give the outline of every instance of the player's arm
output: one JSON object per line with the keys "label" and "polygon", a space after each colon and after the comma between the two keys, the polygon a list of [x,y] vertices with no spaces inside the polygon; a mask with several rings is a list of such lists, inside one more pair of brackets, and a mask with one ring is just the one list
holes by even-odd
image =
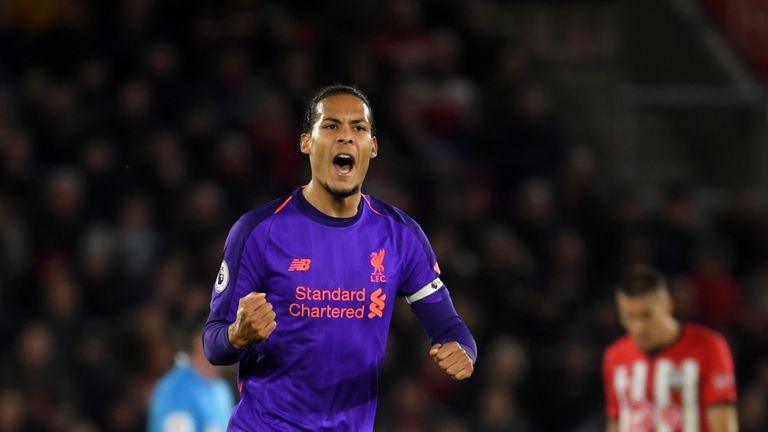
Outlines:
{"label": "player's arm", "polygon": [[224,321],[208,321],[203,334],[205,355],[211,364],[218,365],[226,365],[233,364],[239,361],[242,350],[251,345],[266,340],[277,327],[276,318],[272,305],[266,299],[266,293],[252,292],[244,297],[240,298],[235,321],[231,323]]}
{"label": "player's arm", "polygon": [[406,216],[403,219],[412,236],[406,237],[402,249],[404,266],[402,270],[407,276],[397,291],[411,305],[411,309],[430,338],[432,345],[428,353],[442,369],[454,380],[462,380],[470,377],[474,370],[474,364],[477,358],[477,345],[470,331],[458,315],[453,305],[449,294],[439,277],[440,272],[436,257],[426,236],[416,222]]}
{"label": "player's arm", "polygon": [[738,432],[737,411],[734,404],[718,404],[708,406],[706,410],[706,420],[709,427],[709,431],[714,432]]}
{"label": "player's arm", "polygon": [[735,381],[734,364],[727,341],[719,334],[712,338],[702,377],[702,403],[705,407],[705,415],[710,431],[715,432],[733,432],[738,430],[736,402],[737,396]]}
{"label": "player's arm", "polygon": [[473,374],[477,353],[476,343],[469,329],[456,312],[447,289],[443,289],[422,300],[411,303],[411,308],[418,320],[429,336],[432,343],[429,354],[441,368],[454,380],[461,380],[469,378]]}
{"label": "player's arm", "polygon": [[272,306],[266,299],[266,294],[259,292],[253,292],[239,300],[239,304],[235,321],[227,327],[227,334],[229,342],[233,348],[240,350],[254,343],[258,343],[264,341],[275,329],[277,325],[275,320],[276,316]]}
{"label": "player's arm", "polygon": [[259,248],[257,243],[248,244],[250,235],[253,229],[241,219],[232,228],[225,244],[224,257],[219,274],[215,282],[211,302],[211,311],[203,333],[203,345],[205,356],[212,365],[226,365],[238,363],[246,347],[264,340],[276,329],[275,315],[272,306],[267,300],[260,281],[258,270],[262,267],[257,252]]}
{"label": "player's arm", "polygon": [[613,364],[611,350],[609,349],[604,352],[602,363],[602,378],[605,397],[605,413],[607,418],[606,429],[607,432],[619,432],[618,421],[618,401],[614,390],[613,381]]}
{"label": "player's arm", "polygon": [[203,339],[204,354],[209,362],[214,365],[229,365],[237,363],[240,359],[241,351],[232,345],[229,339],[228,332],[229,323],[225,321],[214,320],[209,320],[204,328]]}

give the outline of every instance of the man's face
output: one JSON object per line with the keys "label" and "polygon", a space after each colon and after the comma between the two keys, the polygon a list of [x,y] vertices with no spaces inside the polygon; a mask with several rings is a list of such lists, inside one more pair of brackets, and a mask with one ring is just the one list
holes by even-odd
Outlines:
{"label": "man's face", "polygon": [[645,294],[634,296],[629,296],[619,293],[617,297],[617,304],[620,322],[642,351],[649,352],[661,347],[664,342],[664,327],[671,317],[672,309],[671,300],[669,296],[659,292],[650,292]]}
{"label": "man's face", "polygon": [[359,192],[368,169],[370,160],[377,156],[377,140],[371,133],[371,113],[367,105],[357,97],[345,94],[327,97],[317,104],[314,123],[311,132],[302,134],[300,144],[302,153],[309,155],[313,180],[334,196],[339,197],[346,197]]}

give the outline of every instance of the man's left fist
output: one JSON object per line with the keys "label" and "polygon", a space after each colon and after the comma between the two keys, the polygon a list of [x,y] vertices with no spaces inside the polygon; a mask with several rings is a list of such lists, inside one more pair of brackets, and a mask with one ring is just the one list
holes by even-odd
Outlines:
{"label": "man's left fist", "polygon": [[440,368],[444,370],[451,378],[457,381],[463,380],[469,378],[472,374],[474,370],[473,361],[469,356],[462,348],[458,342],[450,342],[445,344],[434,344],[429,351],[430,356],[433,358]]}

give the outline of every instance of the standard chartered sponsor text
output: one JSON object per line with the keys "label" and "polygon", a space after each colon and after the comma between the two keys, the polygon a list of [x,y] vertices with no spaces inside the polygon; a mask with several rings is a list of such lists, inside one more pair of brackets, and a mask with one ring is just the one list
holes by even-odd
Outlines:
{"label": "standard chartered sponsor text", "polygon": [[[291,316],[298,317],[323,318],[339,319],[343,318],[352,319],[361,319],[365,317],[365,310],[368,299],[366,288],[358,290],[344,290],[340,287],[332,290],[324,289],[314,289],[303,286],[297,286],[295,289],[295,298],[298,302],[291,303],[288,308]],[[332,304],[319,305],[315,304],[322,301],[347,302],[352,302],[356,304],[347,306],[331,305]]]}

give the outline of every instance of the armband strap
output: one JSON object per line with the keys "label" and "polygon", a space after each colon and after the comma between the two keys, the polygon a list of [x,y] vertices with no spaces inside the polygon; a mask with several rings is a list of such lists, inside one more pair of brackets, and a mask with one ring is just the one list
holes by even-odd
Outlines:
{"label": "armband strap", "polygon": [[425,298],[441,289],[444,285],[439,277],[418,290],[414,293],[410,295],[405,297],[405,301],[409,304],[416,302]]}

